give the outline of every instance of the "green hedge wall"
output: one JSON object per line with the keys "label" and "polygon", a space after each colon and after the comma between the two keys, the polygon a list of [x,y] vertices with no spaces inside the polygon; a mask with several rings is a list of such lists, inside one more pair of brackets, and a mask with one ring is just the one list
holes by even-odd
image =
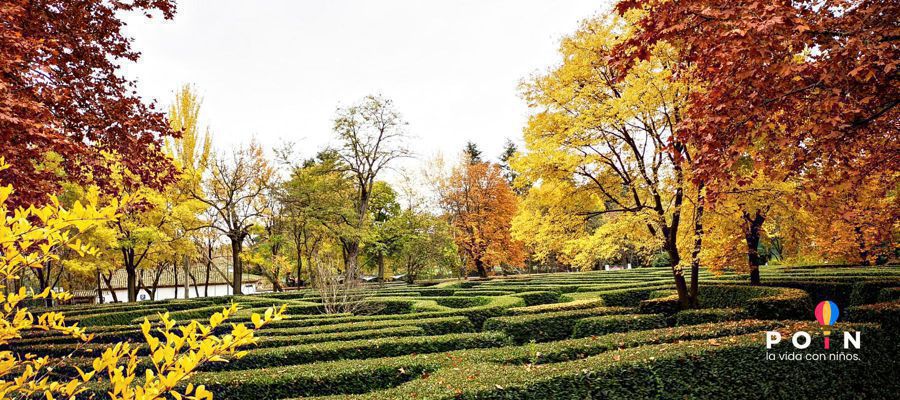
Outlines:
{"label": "green hedge wall", "polygon": [[242,358],[234,360],[229,363],[213,363],[204,365],[204,370],[235,370],[294,365],[320,361],[367,358],[390,357],[418,353],[431,353],[470,348],[498,347],[508,344],[509,340],[506,335],[498,332],[479,332],[429,336],[329,342],[283,347],[267,348],[252,351]]}
{"label": "green hedge wall", "polygon": [[515,294],[512,296],[522,298],[525,302],[526,306],[530,306],[557,303],[560,299],[561,293],[556,291],[531,291],[527,292],[521,292]]}
{"label": "green hedge wall", "polygon": [[680,311],[674,315],[674,325],[692,325],[705,323],[731,321],[743,319],[748,317],[746,310],[739,308],[711,308],[707,309],[697,309]]}
{"label": "green hedge wall", "polygon": [[567,311],[574,310],[595,308],[604,306],[605,304],[602,298],[578,300],[568,302],[538,305],[534,306],[520,307],[510,309],[511,312],[516,315],[529,314],[535,314],[548,312]]}
{"label": "green hedge wall", "polygon": [[[827,368],[823,361],[766,361],[764,339],[762,331],[746,335],[659,344],[605,351],[597,355],[570,361],[535,366],[532,362],[524,365],[500,364],[486,361],[481,351],[455,353],[453,367],[438,369],[426,379],[418,379],[394,388],[348,397],[355,400],[372,399],[385,400],[418,398],[441,399],[616,399],[622,398],[695,399],[826,398],[830,399],[895,398],[900,382],[894,375],[898,362],[891,350],[896,344],[874,339],[857,352],[861,361],[842,362],[840,367]],[[812,347],[804,351],[795,350],[788,342],[782,342],[783,347],[774,351],[816,353],[821,350]],[[815,330],[814,324],[784,327],[788,330]],[[867,331],[865,336],[878,339],[877,332]]]}
{"label": "green hedge wall", "polygon": [[263,336],[275,336],[317,334],[365,330],[401,326],[413,326],[420,327],[429,335],[450,333],[471,332],[475,330],[473,324],[466,317],[458,316],[456,317],[446,317],[398,320],[372,320],[342,323],[285,328],[265,329],[258,333]]}
{"label": "green hedge wall", "polygon": [[580,320],[575,324],[572,335],[573,337],[577,338],[603,335],[613,333],[629,331],[636,331],[662,328],[666,327],[666,318],[664,314],[628,314],[624,315],[609,315],[585,318]]}
{"label": "green hedge wall", "polygon": [[241,400],[245,399],[266,400],[274,400],[297,396],[343,395],[368,392],[397,386],[436,369],[437,363],[403,357],[405,358],[386,358],[361,361],[357,360],[328,362],[266,369],[214,372],[201,372],[189,380],[196,386],[201,384],[214,393],[217,400]]}
{"label": "green hedge wall", "polygon": [[573,328],[579,319],[594,316],[614,314],[626,314],[634,311],[630,308],[620,307],[600,307],[591,309],[566,311],[538,314],[530,314],[493,318],[488,320],[484,326],[484,330],[494,330],[503,331],[518,343],[525,343],[533,340],[539,342],[564,339],[571,337]]}
{"label": "green hedge wall", "polygon": [[415,326],[398,326],[378,329],[344,332],[338,332],[318,334],[304,335],[274,336],[263,336],[258,339],[256,346],[257,348],[280,347],[300,344],[347,340],[370,339],[390,337],[423,336],[427,334],[421,327]]}
{"label": "green hedge wall", "polygon": [[870,322],[882,324],[885,330],[896,332],[900,327],[900,301],[887,302],[851,307],[847,308],[847,320],[855,322]]}

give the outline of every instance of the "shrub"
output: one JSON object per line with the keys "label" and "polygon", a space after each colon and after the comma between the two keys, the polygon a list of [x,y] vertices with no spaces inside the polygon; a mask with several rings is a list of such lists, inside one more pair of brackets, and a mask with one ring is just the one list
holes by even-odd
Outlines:
{"label": "shrub", "polygon": [[554,291],[531,291],[529,292],[522,292],[514,294],[513,296],[521,298],[525,301],[526,306],[541,305],[559,302],[561,296],[560,292]]}
{"label": "shrub", "polygon": [[358,321],[325,325],[317,325],[288,328],[281,328],[269,329],[261,332],[267,336],[276,336],[314,334],[367,330],[390,327],[405,326],[418,326],[430,335],[466,332],[474,332],[474,327],[468,319],[461,316],[456,317],[447,317],[395,320],[376,320]]}
{"label": "shrub", "polygon": [[896,332],[900,325],[900,301],[885,302],[851,307],[846,309],[848,320],[856,322],[872,322],[882,324],[886,330]]}
{"label": "shrub", "polygon": [[630,306],[628,307],[638,306],[640,301],[648,299],[652,292],[662,289],[666,289],[670,286],[652,286],[650,287],[643,287],[604,291],[599,293],[599,297],[603,299],[606,305],[611,306]]}
{"label": "shrub", "polygon": [[394,387],[437,369],[437,363],[420,358],[404,358],[384,358],[369,360],[333,361],[266,369],[212,372],[201,372],[189,380],[195,385],[205,385],[207,389],[213,392],[216,400],[239,400],[243,399],[272,400],[300,396],[346,395]]}
{"label": "shrub", "polygon": [[602,298],[595,298],[593,299],[578,300],[562,303],[546,304],[531,306],[513,308],[509,310],[515,315],[530,314],[535,314],[549,312],[565,311],[574,310],[595,308],[600,307],[605,305]]}
{"label": "shrub", "polygon": [[[596,355],[568,362],[542,365],[513,365],[484,362],[485,353],[494,353],[502,350],[466,351],[451,354],[452,368],[444,367],[430,374],[429,379],[418,379],[392,389],[367,393],[353,398],[382,400],[420,398],[439,399],[541,399],[660,398],[666,399],[703,398],[755,399],[760,398],[892,398],[900,386],[891,372],[896,364],[890,351],[892,343],[874,342],[858,351],[861,362],[854,363],[854,368],[822,368],[822,362],[809,360],[773,362],[762,362],[766,350],[761,332],[746,335],[640,346],[613,351],[615,344],[608,342],[606,350]],[[816,330],[814,324],[802,324],[787,330]],[[812,353],[820,350],[811,347],[799,352]],[[796,384],[815,381],[816,385]]]}
{"label": "shrub", "polygon": [[533,340],[537,342],[564,339],[570,337],[575,324],[579,319],[594,316],[614,314],[625,314],[633,311],[633,309],[621,307],[600,307],[591,309],[566,311],[538,314],[530,314],[493,318],[488,320],[484,326],[484,330],[496,330],[503,331],[518,343],[524,343]]}
{"label": "shrub", "polygon": [[500,296],[511,295],[516,293],[512,291],[496,290],[469,290],[458,290],[453,293],[453,296]]}
{"label": "shrub", "polygon": [[480,306],[487,304],[490,301],[485,297],[479,297],[449,296],[447,297],[438,297],[433,300],[439,305],[452,308],[466,308]]}
{"label": "shrub", "polygon": [[747,313],[744,309],[736,308],[710,308],[706,309],[696,309],[680,311],[674,315],[674,321],[675,325],[692,325],[705,323],[731,321],[743,319],[747,317]]}
{"label": "shrub", "polygon": [[612,333],[628,331],[636,331],[661,328],[666,327],[666,319],[664,314],[628,314],[624,315],[609,315],[585,318],[580,320],[575,324],[572,337],[580,337],[597,336]]}
{"label": "shrub", "polygon": [[426,333],[421,327],[415,326],[396,326],[396,327],[356,331],[327,333],[304,335],[274,336],[267,336],[259,338],[257,345],[259,348],[287,346],[308,343],[313,343],[346,340],[371,339],[389,337],[395,337],[416,336],[425,335]]}
{"label": "shrub", "polygon": [[653,298],[640,301],[638,308],[640,313],[649,314],[662,314],[671,315],[676,313],[682,308],[677,294],[663,297]]}
{"label": "shrub", "polygon": [[880,290],[878,297],[878,302],[888,302],[898,300],[900,300],[900,287],[892,287],[890,288],[885,288]]}
{"label": "shrub", "polygon": [[782,288],[777,294],[748,300],[746,307],[748,314],[756,318],[763,319],[803,319],[813,314],[813,306],[809,296],[804,290]]}
{"label": "shrub", "polygon": [[293,365],[329,360],[391,357],[417,353],[431,353],[470,348],[498,347],[509,343],[506,335],[498,332],[481,332],[477,333],[465,333],[431,336],[327,342],[284,347],[266,348],[250,352],[243,357],[226,364],[206,364],[207,370],[233,370]]}
{"label": "shrub", "polygon": [[[124,325],[129,324],[135,319],[139,318],[155,316],[159,313],[164,313],[169,310],[162,308],[148,308],[132,311],[116,312],[112,312],[92,315],[81,318],[74,318],[71,322],[77,322],[80,326],[84,327],[102,325],[100,326],[111,325]],[[221,311],[222,306],[218,306],[219,311]]]}

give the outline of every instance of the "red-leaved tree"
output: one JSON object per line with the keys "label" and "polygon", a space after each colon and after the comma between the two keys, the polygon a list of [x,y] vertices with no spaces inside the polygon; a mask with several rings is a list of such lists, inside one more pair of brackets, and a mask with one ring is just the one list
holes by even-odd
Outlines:
{"label": "red-leaved tree", "polygon": [[618,49],[617,62],[626,69],[634,59],[646,58],[654,44],[666,40],[681,49],[684,68],[674,75],[691,74],[705,84],[691,96],[686,119],[680,122],[675,134],[697,148],[694,179],[725,182],[732,180],[733,165],[749,157],[764,171],[778,177],[800,173],[818,188],[827,188],[835,182],[854,181],[874,173],[890,173],[900,168],[900,127],[898,69],[900,65],[900,2],[893,0],[826,0],[822,1],[752,0],[682,0],[678,1],[624,0],[616,5],[618,13],[640,12],[636,34]]}
{"label": "red-leaved tree", "polygon": [[140,54],[131,48],[131,39],[123,35],[122,12],[141,12],[149,17],[157,13],[170,20],[175,12],[174,0],[143,0],[121,1],[87,0],[3,0],[0,4],[0,153],[13,167],[0,173],[0,179],[15,185],[17,190],[13,201],[17,204],[41,203],[58,188],[60,171],[40,166],[49,151],[61,155],[62,167],[68,179],[83,181],[89,178],[102,186],[108,174],[101,152],[115,153],[121,164],[135,174],[144,185],[161,186],[172,178],[173,167],[161,151],[161,138],[171,134],[164,113],[137,97],[134,83],[120,75],[120,63],[136,61]]}

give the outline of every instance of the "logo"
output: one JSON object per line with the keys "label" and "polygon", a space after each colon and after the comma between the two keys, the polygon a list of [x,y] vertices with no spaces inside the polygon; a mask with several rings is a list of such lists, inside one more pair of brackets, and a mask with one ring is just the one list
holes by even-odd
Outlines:
{"label": "logo", "polygon": [[[814,311],[814,315],[821,328],[823,339],[822,345],[824,350],[831,350],[831,334],[840,314],[837,304],[829,300],[819,302]],[[766,352],[766,360],[822,360],[845,361],[855,361],[859,359],[858,354],[845,352],[793,353],[786,353],[778,354]],[[794,348],[801,350],[809,348],[813,343],[813,337],[808,331],[797,331],[792,334],[791,341]],[[861,349],[861,331],[843,331],[843,350]],[[782,341],[782,334],[777,331],[767,331],[766,336],[766,349],[770,350]]]}

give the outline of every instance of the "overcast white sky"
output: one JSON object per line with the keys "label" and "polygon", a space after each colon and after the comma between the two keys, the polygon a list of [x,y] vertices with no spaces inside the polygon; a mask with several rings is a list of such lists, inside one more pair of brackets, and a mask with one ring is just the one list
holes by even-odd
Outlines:
{"label": "overcast white sky", "polygon": [[253,136],[270,148],[285,140],[294,141],[304,158],[331,142],[331,128],[336,106],[352,104],[368,93],[381,93],[394,100],[416,139],[409,146],[420,158],[405,162],[409,168],[440,151],[447,155],[456,154],[468,139],[477,142],[488,157],[497,157],[506,138],[519,139],[529,111],[518,90],[519,81],[531,74],[547,68],[560,61],[556,51],[561,37],[575,31],[580,21],[607,8],[608,0],[539,1],[535,0],[298,0],[290,1],[180,0],[174,22],[131,16],[127,29],[142,57],[138,63],[126,66],[127,75],[137,78],[141,94],[167,107],[177,87],[187,82],[195,85],[203,97],[203,120],[211,127],[218,150],[249,142]]}

